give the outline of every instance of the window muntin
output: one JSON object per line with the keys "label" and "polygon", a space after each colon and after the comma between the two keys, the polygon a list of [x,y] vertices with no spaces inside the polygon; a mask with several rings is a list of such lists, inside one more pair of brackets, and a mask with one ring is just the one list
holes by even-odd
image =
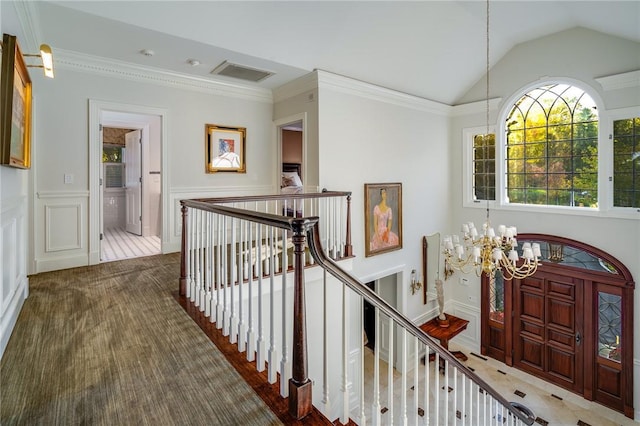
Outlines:
{"label": "window muntin", "polygon": [[486,134],[488,135],[480,134],[473,135],[473,197],[475,201],[482,200],[495,200],[495,192],[496,186],[495,175],[495,134]]}
{"label": "window muntin", "polygon": [[517,101],[507,117],[506,126],[505,182],[507,199],[511,203],[584,207],[597,207],[598,191],[598,118],[595,103],[591,97],[579,88],[565,84],[552,84],[531,90]]}
{"label": "window muntin", "polygon": [[614,207],[631,207],[636,208],[640,207],[640,117],[613,120],[613,203]]}

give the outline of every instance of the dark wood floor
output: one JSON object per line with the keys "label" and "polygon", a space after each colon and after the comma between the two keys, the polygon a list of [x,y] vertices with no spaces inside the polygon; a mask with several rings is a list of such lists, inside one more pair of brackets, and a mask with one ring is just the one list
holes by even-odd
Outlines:
{"label": "dark wood floor", "polygon": [[[279,381],[273,384],[268,384],[267,369],[262,372],[256,371],[256,363],[247,361],[245,352],[239,353],[236,344],[229,343],[228,338],[222,335],[222,331],[216,328],[202,312],[185,298],[180,296],[175,291],[174,296],[178,302],[209,338],[218,348],[237,371],[271,409],[282,422],[287,425],[341,425],[338,419],[334,423],[330,421],[315,408],[308,416],[301,420],[294,419],[288,412],[288,400],[281,397],[279,393]],[[348,425],[356,425],[350,420]]]}

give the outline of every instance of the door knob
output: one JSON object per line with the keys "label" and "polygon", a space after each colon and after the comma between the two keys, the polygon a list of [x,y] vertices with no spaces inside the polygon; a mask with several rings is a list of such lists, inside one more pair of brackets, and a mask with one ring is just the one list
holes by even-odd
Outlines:
{"label": "door knob", "polygon": [[577,332],[575,336],[575,340],[578,345],[582,344],[581,343],[582,338],[580,332]]}

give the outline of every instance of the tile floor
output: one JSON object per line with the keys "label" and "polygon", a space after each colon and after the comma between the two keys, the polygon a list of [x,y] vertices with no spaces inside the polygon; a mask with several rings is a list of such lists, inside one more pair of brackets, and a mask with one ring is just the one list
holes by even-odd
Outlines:
{"label": "tile floor", "polygon": [[153,255],[161,253],[161,245],[160,238],[156,236],[146,237],[138,236],[127,232],[123,229],[119,228],[111,228],[104,231],[104,237],[102,241],[102,248],[101,259],[103,262],[119,260]]}
{"label": "tile floor", "polygon": [[[469,356],[465,364],[475,370],[476,374],[488,383],[508,400],[521,403],[533,411],[537,419],[534,425],[549,425],[557,426],[580,425],[587,426],[640,425],[621,414],[596,403],[588,401],[577,395],[494,360],[471,355],[468,348],[457,346],[452,342],[450,350],[461,350]],[[448,391],[448,412],[445,419],[444,391],[439,392],[440,403],[436,422],[434,396],[429,398],[430,425],[478,425],[477,417],[456,419],[456,409],[460,410],[462,406],[462,381],[459,373],[455,382],[451,373],[449,380],[450,393]],[[402,375],[397,371],[393,370],[393,404],[388,404],[388,372],[386,362],[380,361],[380,394],[381,425],[391,424],[391,414],[394,424],[403,424],[400,411],[401,403]],[[418,406],[416,411],[413,398],[414,375],[411,371],[407,376],[407,416],[408,424],[425,424],[424,399],[425,366],[419,363]],[[365,414],[367,418],[367,424],[372,424],[374,355],[370,348],[365,348]],[[471,397],[474,412],[478,413],[476,404],[480,405],[480,413],[484,404],[484,398]],[[475,391],[469,394],[469,382],[465,382],[466,413],[469,409],[469,395],[475,395]],[[429,379],[432,386],[435,380],[433,361],[429,365]],[[439,387],[444,390],[444,374],[439,374]],[[454,397],[458,402],[454,409]],[[492,413],[488,418],[495,418]],[[486,424],[496,424],[494,421]],[[507,426],[513,423],[505,422]]]}

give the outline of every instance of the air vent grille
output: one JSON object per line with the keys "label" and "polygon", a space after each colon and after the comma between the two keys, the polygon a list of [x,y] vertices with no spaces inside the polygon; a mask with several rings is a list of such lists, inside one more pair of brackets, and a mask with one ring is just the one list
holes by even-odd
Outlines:
{"label": "air vent grille", "polygon": [[274,73],[237,64],[235,64],[225,61],[214,69],[210,74],[220,75],[253,82],[259,82],[273,75]]}

